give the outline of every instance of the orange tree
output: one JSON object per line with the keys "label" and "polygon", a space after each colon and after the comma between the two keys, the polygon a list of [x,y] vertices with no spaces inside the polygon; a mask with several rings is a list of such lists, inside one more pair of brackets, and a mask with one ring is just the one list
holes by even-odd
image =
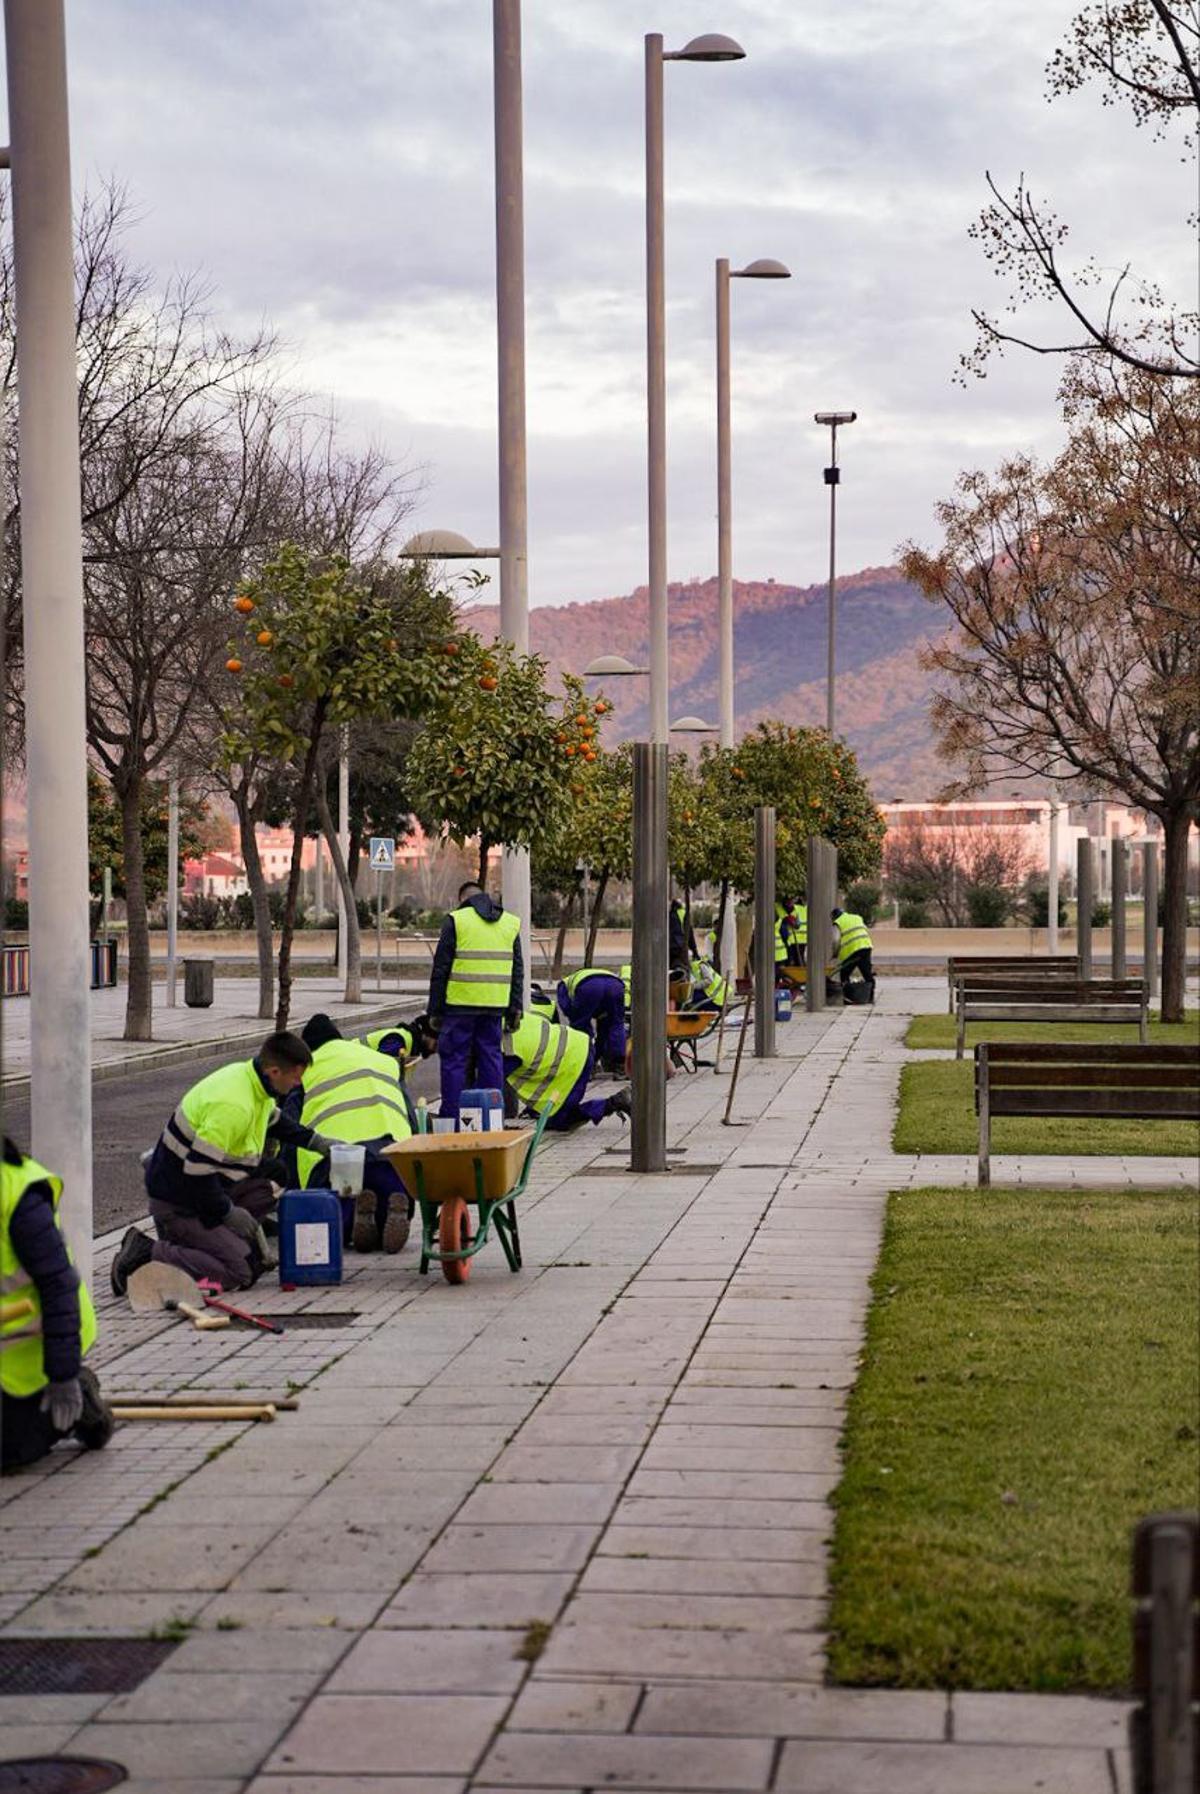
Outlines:
{"label": "orange tree", "polygon": [[710,843],[704,876],[729,887],[749,895],[754,885],[754,809],[762,804],[775,806],[777,889],[791,898],[805,895],[807,840],[817,834],[831,841],[838,850],[839,879],[843,886],[876,873],[881,863],[885,826],[851,750],[819,729],[798,728],[767,720],[746,736],[735,749],[706,748],[701,755],[698,774],[705,836]]}
{"label": "orange tree", "polygon": [[415,812],[427,831],[443,830],[457,845],[478,841],[480,882],[486,878],[489,851],[497,844],[528,847],[557,824],[571,799],[571,785],[599,759],[597,706],[585,697],[578,679],[564,678],[565,695],[556,701],[546,687],[546,663],[538,657],[519,654],[508,643],[487,644],[465,631],[446,644],[446,658],[453,671],[444,679],[409,755],[408,773]]}
{"label": "orange tree", "polygon": [[[595,880],[590,925],[584,948],[584,965],[591,965],[608,882],[630,878],[632,866],[632,747],[625,743],[612,751],[593,747],[594,759],[573,758],[571,775],[562,807],[556,812],[551,827],[536,838],[533,857],[535,881],[542,890],[559,893],[563,904],[555,966],[560,967],[563,941],[571,910],[581,896],[587,876]],[[607,715],[609,704],[601,697],[592,708],[592,715]]]}
{"label": "orange tree", "polygon": [[[430,589],[419,564],[354,570],[343,557],[312,557],[294,544],[284,544],[256,578],[246,580],[232,604],[237,627],[225,668],[241,681],[245,703],[224,734],[224,754],[229,761],[257,753],[294,768],[293,851],[285,902],[279,958],[277,1029],[287,1026],[291,986],[290,961],[300,883],[302,847],[315,799],[322,756],[339,726],[366,719],[419,717],[438,704],[452,676],[453,608],[448,594]],[[346,867],[335,839],[330,843],[336,874],[346,898],[348,974],[351,952],[357,954],[356,915]]]}

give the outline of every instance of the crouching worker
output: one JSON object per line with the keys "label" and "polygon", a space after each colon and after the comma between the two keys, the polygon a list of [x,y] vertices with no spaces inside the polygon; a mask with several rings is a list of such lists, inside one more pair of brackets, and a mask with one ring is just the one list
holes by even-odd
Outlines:
{"label": "crouching worker", "polygon": [[585,968],[571,974],[558,984],[558,1008],[570,1027],[593,1034],[598,1061],[611,1072],[624,1073],[626,1066],[625,986],[618,974],[598,968]]}
{"label": "crouching worker", "polygon": [[373,1030],[363,1038],[368,1047],[393,1059],[397,1063],[401,1084],[405,1082],[407,1067],[415,1058],[426,1059],[437,1051],[437,1036],[430,1027],[428,1015],[423,1013],[409,1022]]}
{"label": "crouching worker", "polygon": [[37,1462],[61,1439],[72,1438],[94,1450],[106,1445],[114,1429],[113,1415],[102,1399],[98,1379],[82,1361],[97,1334],[91,1297],[72,1262],[58,1219],[62,1182],[4,1138],[0,1190],[0,1469],[6,1472]]}
{"label": "crouching worker", "polygon": [[[301,1037],[312,1054],[312,1065],[305,1078],[300,1121],[329,1140],[366,1147],[362,1192],[352,1198],[342,1198],[345,1239],[359,1251],[399,1252],[407,1242],[413,1206],[391,1164],[379,1155],[380,1147],[409,1137],[415,1129],[397,1060],[363,1041],[344,1038],[330,1017],[319,1012],[306,1023]],[[329,1187],[330,1158],[302,1149],[296,1154],[299,1187]]]}
{"label": "crouching worker", "polygon": [[146,1165],[145,1179],[158,1238],[154,1241],[135,1227],[127,1230],[112,1266],[113,1293],[124,1294],[129,1274],[151,1260],[175,1265],[196,1279],[213,1278],[227,1291],[249,1288],[271,1261],[261,1222],[288,1183],[288,1169],[278,1157],[265,1157],[269,1135],[279,1144],[328,1152],[329,1142],[298,1121],[281,1113],[279,1105],[302,1085],[312,1054],[296,1034],[281,1032],[270,1035],[254,1059],[222,1066],[190,1088],[172,1115]]}
{"label": "crouching worker", "polygon": [[595,1124],[612,1113],[627,1118],[632,1106],[627,1085],[603,1098],[585,1097],[595,1058],[596,1046],[587,1033],[530,1014],[505,1039],[505,1077],[520,1104],[538,1116],[548,1111],[547,1130],[568,1131],[589,1121]]}

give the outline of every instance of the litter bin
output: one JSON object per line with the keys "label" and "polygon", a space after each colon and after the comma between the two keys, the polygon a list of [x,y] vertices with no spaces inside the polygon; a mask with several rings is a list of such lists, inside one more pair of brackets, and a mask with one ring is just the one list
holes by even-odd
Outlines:
{"label": "litter bin", "polygon": [[214,961],[210,958],[185,958],[183,962],[184,970],[184,998],[186,1007],[212,1007],[214,995]]}

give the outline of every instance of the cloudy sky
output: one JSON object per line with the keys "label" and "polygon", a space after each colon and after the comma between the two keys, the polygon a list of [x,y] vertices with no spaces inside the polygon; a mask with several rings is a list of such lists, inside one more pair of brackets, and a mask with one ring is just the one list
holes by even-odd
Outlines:
{"label": "cloudy sky", "polygon": [[[673,579],[715,571],[713,258],[780,257],[793,281],[734,284],[735,573],[808,582],[822,576],[826,503],[814,409],[854,406],[861,418],[845,439],[842,543],[845,569],[886,561],[905,535],[933,536],[932,507],[961,469],[1017,448],[1053,449],[1055,364],[1015,352],[965,391],[952,381],[958,355],[973,344],[970,305],[1002,297],[966,227],[983,202],[985,168],[1011,185],[1022,170],[1072,224],[1072,245],[1113,267],[1130,258],[1182,302],[1195,288],[1185,220],[1194,174],[1090,93],[1048,106],[1043,66],[1075,8],[1070,0],[839,0],[524,0],[531,598],[541,604],[625,592],[645,580],[642,32],[661,28],[670,48],[709,28],[736,35],[749,54],[739,65],[666,67],[670,562]],[[157,271],[204,269],[223,320],[235,326],[268,317],[286,340],[298,385],[332,396],[349,432],[374,436],[425,473],[417,522],[495,539],[495,369],[490,4],[476,0],[67,0],[76,183],[122,180],[138,206],[133,252]]]}

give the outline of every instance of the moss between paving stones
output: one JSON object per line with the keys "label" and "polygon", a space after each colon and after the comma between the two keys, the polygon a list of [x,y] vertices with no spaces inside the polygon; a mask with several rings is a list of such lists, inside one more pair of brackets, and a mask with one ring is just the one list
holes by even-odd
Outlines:
{"label": "moss between paving stones", "polygon": [[[992,1119],[991,1148],[993,1154],[1084,1156],[1093,1155],[1195,1155],[1200,1142],[1195,1124],[1187,1121],[1151,1121],[1097,1118],[1000,1117]],[[897,1153],[974,1154],[978,1151],[978,1121],[974,1111],[974,1061],[923,1061],[902,1067],[898,1111],[893,1131],[893,1148]]]}
{"label": "moss between paving stones", "polygon": [[[1096,1044],[1138,1044],[1138,1029],[1129,1025],[1005,1023],[969,1023],[966,1038],[967,1051],[980,1042]],[[914,1015],[905,1037],[904,1046],[913,1049],[953,1049],[956,1044],[956,1018],[948,1013]],[[1200,1010],[1187,1010],[1182,1023],[1164,1023],[1151,1016],[1148,1031],[1150,1041],[1155,1043],[1200,1044]]]}
{"label": "moss between paving stones", "polygon": [[830,1666],[836,1681],[909,1687],[1118,1692],[1128,1688],[1130,1651],[1129,1542],[1134,1521],[1149,1511],[1195,1506],[1197,1499],[1197,1239],[1195,1198],[1189,1191],[919,1190],[891,1196],[862,1369],[850,1402],[844,1476],[837,1492]]}

